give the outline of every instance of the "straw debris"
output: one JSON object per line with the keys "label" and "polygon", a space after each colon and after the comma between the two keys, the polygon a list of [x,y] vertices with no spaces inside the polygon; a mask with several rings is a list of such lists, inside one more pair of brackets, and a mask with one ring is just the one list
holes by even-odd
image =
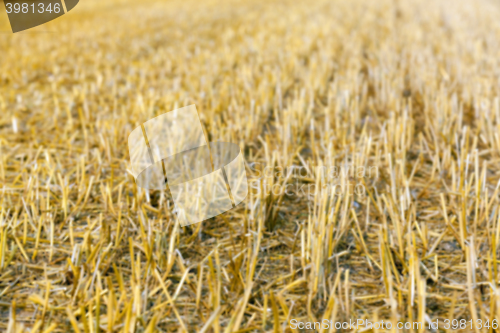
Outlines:
{"label": "straw debris", "polygon": [[[499,182],[500,176],[500,103],[498,67],[500,5],[490,1],[336,1],[269,0],[246,1],[84,1],[68,15],[29,32],[0,37],[0,332],[63,332],[291,332],[290,319],[306,322],[364,320],[398,322],[422,321],[426,326],[408,332],[426,332],[428,321],[458,319],[492,321],[500,315],[498,244],[500,240]],[[245,202],[223,215],[183,228],[177,224],[167,192],[138,189],[128,170],[127,137],[131,130],[150,118],[188,104],[196,104],[209,141],[237,142],[244,152],[251,191]],[[494,331],[468,327],[466,331]]]}

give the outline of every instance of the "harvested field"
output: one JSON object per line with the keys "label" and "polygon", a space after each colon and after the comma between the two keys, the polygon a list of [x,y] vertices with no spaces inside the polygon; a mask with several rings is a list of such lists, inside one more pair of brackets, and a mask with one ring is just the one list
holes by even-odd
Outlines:
{"label": "harvested field", "polygon": [[[466,326],[455,325],[462,332],[493,332],[500,317],[500,292],[498,246],[500,239],[500,5],[497,1],[393,0],[367,1],[243,0],[175,1],[85,0],[64,17],[26,32],[10,34],[6,15],[1,6],[0,32],[0,332],[302,332],[290,326],[289,321],[307,322],[363,320],[391,322],[393,329],[343,329],[347,332],[453,332],[453,319],[466,320]],[[244,153],[251,192],[244,202],[229,212],[195,225],[180,227],[173,212],[172,199],[165,191],[146,191],[137,187],[129,171],[127,138],[131,130],[151,117],[195,103],[209,141],[237,142]],[[398,322],[425,322],[425,326],[398,331]],[[439,330],[427,327],[438,319]]]}

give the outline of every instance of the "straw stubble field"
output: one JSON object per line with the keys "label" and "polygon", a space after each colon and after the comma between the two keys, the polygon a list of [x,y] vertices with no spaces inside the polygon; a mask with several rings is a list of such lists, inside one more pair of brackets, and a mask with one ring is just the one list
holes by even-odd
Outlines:
{"label": "straw stubble field", "polygon": [[[288,332],[287,320],[305,321],[364,319],[398,322],[456,319],[491,321],[500,315],[497,251],[500,233],[499,192],[500,123],[499,72],[500,4],[490,1],[289,1],[285,0],[249,1],[87,1],[60,19],[26,33],[0,36],[0,332]],[[157,115],[194,102],[210,141],[238,142],[244,153],[252,193],[236,209],[201,223],[182,228],[177,223],[166,191],[145,191],[138,188],[128,170],[127,136],[135,126]],[[327,175],[320,170],[350,170]],[[2,28],[8,31],[5,15]]]}

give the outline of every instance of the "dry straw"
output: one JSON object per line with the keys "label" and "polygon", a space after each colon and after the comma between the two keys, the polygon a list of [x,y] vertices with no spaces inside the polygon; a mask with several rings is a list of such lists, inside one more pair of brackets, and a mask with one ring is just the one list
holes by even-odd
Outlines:
{"label": "dry straw", "polygon": [[[27,33],[0,35],[0,332],[18,332],[289,332],[287,320],[312,321],[361,319],[399,321],[419,321],[457,319],[491,321],[500,315],[497,249],[500,237],[499,184],[500,115],[499,78],[500,5],[489,0],[469,1],[311,1],[103,1],[83,1],[72,13]],[[317,185],[308,197],[252,190],[245,202],[230,212],[204,222],[182,228],[176,223],[167,192],[140,190],[127,172],[127,137],[131,130],[154,116],[188,104],[196,104],[209,141],[238,142],[248,163],[248,177],[262,187],[296,182]],[[346,165],[378,168],[377,176],[356,178],[348,174],[339,178],[340,194],[323,190],[326,180],[313,171],[322,166]],[[258,178],[257,165],[264,167],[312,166],[305,177],[270,174]],[[364,186],[363,196],[351,191],[358,183]],[[9,30],[4,16],[2,30]]]}

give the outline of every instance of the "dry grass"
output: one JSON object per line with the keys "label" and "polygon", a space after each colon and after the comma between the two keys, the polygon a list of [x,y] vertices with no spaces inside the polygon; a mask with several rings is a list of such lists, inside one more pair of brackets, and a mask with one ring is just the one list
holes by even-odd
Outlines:
{"label": "dry grass", "polygon": [[[0,34],[0,331],[15,332],[283,332],[290,318],[306,321],[360,319],[403,321],[455,318],[491,320],[500,317],[500,298],[497,251],[500,233],[498,182],[500,178],[500,45],[500,4],[486,0],[470,1],[297,1],[280,0],[234,1],[87,1],[59,20],[23,34]],[[138,189],[127,170],[128,157],[127,136],[134,127],[154,116],[195,102],[210,140],[236,142],[243,148],[253,189],[246,201],[230,212],[184,229],[176,225],[166,193]],[[379,172],[361,177],[348,173],[331,180],[318,170],[342,166],[373,168]],[[309,195],[300,190],[274,194],[264,191],[269,185],[316,185]],[[304,167],[304,174],[287,176],[276,172],[259,177],[259,169]],[[322,186],[335,182],[342,186],[336,194]],[[2,13],[3,31],[9,31]]]}

